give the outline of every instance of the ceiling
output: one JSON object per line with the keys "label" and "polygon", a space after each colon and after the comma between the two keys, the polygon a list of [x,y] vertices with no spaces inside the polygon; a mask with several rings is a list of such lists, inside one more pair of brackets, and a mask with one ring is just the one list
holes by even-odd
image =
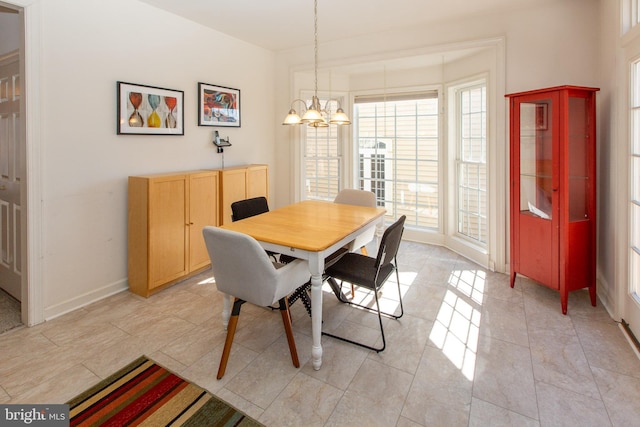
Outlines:
{"label": "ceiling", "polygon": [[[275,51],[297,48],[313,44],[313,0],[140,0],[146,3],[204,25],[249,43]],[[428,24],[437,21],[447,20],[474,15],[490,14],[509,9],[516,9],[537,5],[545,1],[563,1],[559,0],[318,0],[318,38],[320,42],[332,41],[375,33]]]}

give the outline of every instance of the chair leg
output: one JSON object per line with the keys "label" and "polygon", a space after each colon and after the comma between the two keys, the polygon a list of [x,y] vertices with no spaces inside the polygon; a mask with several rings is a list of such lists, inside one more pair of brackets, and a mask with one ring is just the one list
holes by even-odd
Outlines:
{"label": "chair leg", "polygon": [[[368,256],[368,252],[365,246],[362,246],[360,249],[362,254],[366,256]],[[355,294],[355,286],[352,282],[351,287],[351,291],[352,299],[354,298]]]}
{"label": "chair leg", "polygon": [[[400,309],[400,314],[396,315],[392,313],[381,312],[378,292],[380,288],[373,290],[376,304],[376,308],[375,310],[369,307],[350,301],[344,301],[351,305],[359,307],[377,313],[378,317],[382,340],[382,347],[378,348],[374,347],[355,341],[325,332],[321,334],[327,336],[334,338],[353,344],[378,352],[383,351],[386,347],[386,339],[385,337],[382,319],[382,315],[395,319],[398,319],[402,317],[404,313],[398,269],[395,268],[396,277],[398,289]],[[333,278],[329,278],[334,280]]]}
{"label": "chair leg", "polygon": [[287,298],[283,298],[279,300],[279,305],[286,334],[289,347],[293,364],[296,368],[300,367],[298,356],[292,329],[290,313],[289,312]]}
{"label": "chair leg", "polygon": [[386,341],[383,327],[381,309],[380,311],[380,306],[378,294],[377,290],[375,290],[374,294],[375,296],[377,312],[379,320],[379,324],[381,333],[382,341],[382,346],[378,351],[376,348],[376,352],[378,352],[383,351],[386,347]]}
{"label": "chair leg", "polygon": [[[379,300],[376,292],[374,292],[375,296],[376,306],[382,340],[382,347],[375,347],[371,346],[352,340],[336,335],[324,332],[322,332],[322,335],[328,336],[336,339],[356,345],[367,349],[372,350],[378,353],[382,351],[386,348],[386,341],[384,333],[383,325],[382,320],[382,314],[380,310]],[[369,310],[374,311],[370,307]],[[356,305],[356,304],[350,303]]]}
{"label": "chair leg", "polygon": [[217,380],[221,379],[224,375],[232,345],[233,340],[238,322],[239,314],[241,306],[245,301],[239,299],[235,299],[228,325],[226,338],[218,371],[217,376]]}
{"label": "chair leg", "polygon": [[[397,284],[399,297],[400,311],[400,315],[394,317],[397,319],[401,318],[403,316],[404,312],[403,304],[402,299],[400,282],[398,269],[396,268],[395,270],[396,274]],[[396,264],[397,266],[397,262],[396,260]]]}
{"label": "chair leg", "polygon": [[340,286],[338,285],[336,280],[332,277],[328,277],[327,279],[327,283],[329,284],[339,301],[345,303],[350,303],[350,302],[346,297],[342,291]]}

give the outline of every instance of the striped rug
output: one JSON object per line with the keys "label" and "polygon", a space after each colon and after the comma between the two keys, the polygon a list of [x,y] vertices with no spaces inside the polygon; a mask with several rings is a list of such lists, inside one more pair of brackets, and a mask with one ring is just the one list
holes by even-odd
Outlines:
{"label": "striped rug", "polygon": [[261,426],[261,424],[215,397],[205,390],[177,376],[143,356],[127,366],[68,402],[70,406],[70,426],[221,426]]}

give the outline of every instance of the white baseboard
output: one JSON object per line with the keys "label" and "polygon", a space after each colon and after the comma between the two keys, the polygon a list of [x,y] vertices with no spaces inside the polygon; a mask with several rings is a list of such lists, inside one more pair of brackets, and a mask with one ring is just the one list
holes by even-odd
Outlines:
{"label": "white baseboard", "polygon": [[637,346],[622,323],[618,323],[619,328],[620,328],[629,344],[632,349],[638,358],[639,360],[640,358],[640,353]]}
{"label": "white baseboard", "polygon": [[58,304],[45,308],[44,317],[45,321],[48,321],[65,314],[93,303],[120,292],[128,290],[128,282],[126,278],[118,281],[74,298]]}

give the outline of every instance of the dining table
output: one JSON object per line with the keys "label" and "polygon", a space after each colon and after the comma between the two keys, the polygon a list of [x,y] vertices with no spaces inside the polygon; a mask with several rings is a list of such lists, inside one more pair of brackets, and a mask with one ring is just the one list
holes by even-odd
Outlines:
{"label": "dining table", "polygon": [[[312,367],[318,371],[322,364],[322,289],[325,258],[339,250],[372,227],[377,227],[376,236],[381,236],[386,210],[381,207],[367,207],[316,200],[305,200],[224,225],[220,227],[253,236],[265,250],[287,255],[308,261],[311,281]],[[230,299],[225,299],[223,318],[228,317],[230,312]]]}

